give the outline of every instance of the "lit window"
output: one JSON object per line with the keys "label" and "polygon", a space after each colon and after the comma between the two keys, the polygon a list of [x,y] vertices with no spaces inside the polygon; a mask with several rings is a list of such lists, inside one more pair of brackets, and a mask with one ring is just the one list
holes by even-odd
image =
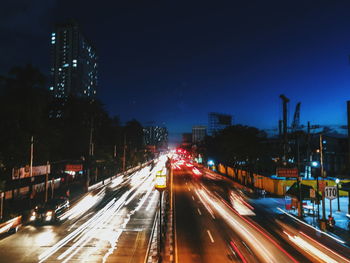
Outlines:
{"label": "lit window", "polygon": [[51,91],[54,89],[52,85],[50,88]]}
{"label": "lit window", "polygon": [[51,44],[55,44],[55,41],[51,41]]}
{"label": "lit window", "polygon": [[52,37],[51,40],[55,40],[55,37]]}
{"label": "lit window", "polygon": [[77,60],[75,59],[71,62],[76,63],[77,63]]}
{"label": "lit window", "polygon": [[53,32],[51,35],[52,35],[53,37],[57,34]]}
{"label": "lit window", "polygon": [[73,67],[77,67],[77,64],[73,64]]}
{"label": "lit window", "polygon": [[62,68],[59,68],[59,71],[62,71]]}
{"label": "lit window", "polygon": [[67,63],[62,66],[64,67],[68,67],[70,65]]}
{"label": "lit window", "polygon": [[86,94],[86,90],[84,90],[84,94]]}

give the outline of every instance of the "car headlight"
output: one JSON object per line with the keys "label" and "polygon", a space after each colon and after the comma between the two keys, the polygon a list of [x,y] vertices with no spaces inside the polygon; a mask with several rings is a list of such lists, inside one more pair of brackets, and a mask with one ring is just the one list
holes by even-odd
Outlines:
{"label": "car headlight", "polygon": [[36,212],[33,211],[29,219],[30,221],[34,221],[36,218]]}
{"label": "car headlight", "polygon": [[53,215],[52,211],[48,211],[46,214],[47,217],[52,217],[52,213]]}

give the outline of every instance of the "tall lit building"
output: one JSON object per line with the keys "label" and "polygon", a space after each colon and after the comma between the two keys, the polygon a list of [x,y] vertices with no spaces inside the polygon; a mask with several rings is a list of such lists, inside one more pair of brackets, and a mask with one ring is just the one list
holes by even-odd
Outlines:
{"label": "tall lit building", "polygon": [[208,116],[208,129],[209,135],[213,135],[223,129],[232,125],[232,115],[218,113],[211,112]]}
{"label": "tall lit building", "polygon": [[150,127],[146,127],[143,129],[144,135],[144,144],[148,146],[155,146],[156,148],[167,147],[168,139],[168,133],[167,128],[163,127],[155,126],[148,126]]}
{"label": "tall lit building", "polygon": [[207,134],[207,127],[205,126],[193,126],[192,129],[192,143],[197,143],[203,141],[205,137]]}
{"label": "tall lit building", "polygon": [[53,96],[58,99],[64,99],[71,95],[79,97],[84,97],[94,99],[96,96],[98,79],[97,81],[97,56],[94,48],[86,39],[82,34],[76,22],[69,22],[64,24],[60,24],[56,26],[54,32],[51,33],[51,51],[52,55],[51,78],[51,84],[49,88]]}

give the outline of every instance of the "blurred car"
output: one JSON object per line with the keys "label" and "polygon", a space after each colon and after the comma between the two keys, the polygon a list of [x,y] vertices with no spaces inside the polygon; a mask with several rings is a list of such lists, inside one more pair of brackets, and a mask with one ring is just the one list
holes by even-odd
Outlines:
{"label": "blurred car", "polygon": [[29,218],[29,222],[42,223],[51,223],[60,221],[60,218],[62,214],[66,212],[69,208],[69,202],[68,198],[57,198],[49,200],[46,204],[39,206],[35,207],[35,208],[31,213],[30,217]]}

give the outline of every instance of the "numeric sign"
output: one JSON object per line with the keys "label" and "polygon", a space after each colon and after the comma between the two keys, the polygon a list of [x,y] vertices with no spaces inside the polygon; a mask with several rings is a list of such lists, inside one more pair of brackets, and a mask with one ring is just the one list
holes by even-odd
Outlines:
{"label": "numeric sign", "polygon": [[337,197],[337,191],[336,186],[329,186],[325,187],[325,192],[324,190],[325,195],[325,199],[326,198],[330,200],[336,199]]}

